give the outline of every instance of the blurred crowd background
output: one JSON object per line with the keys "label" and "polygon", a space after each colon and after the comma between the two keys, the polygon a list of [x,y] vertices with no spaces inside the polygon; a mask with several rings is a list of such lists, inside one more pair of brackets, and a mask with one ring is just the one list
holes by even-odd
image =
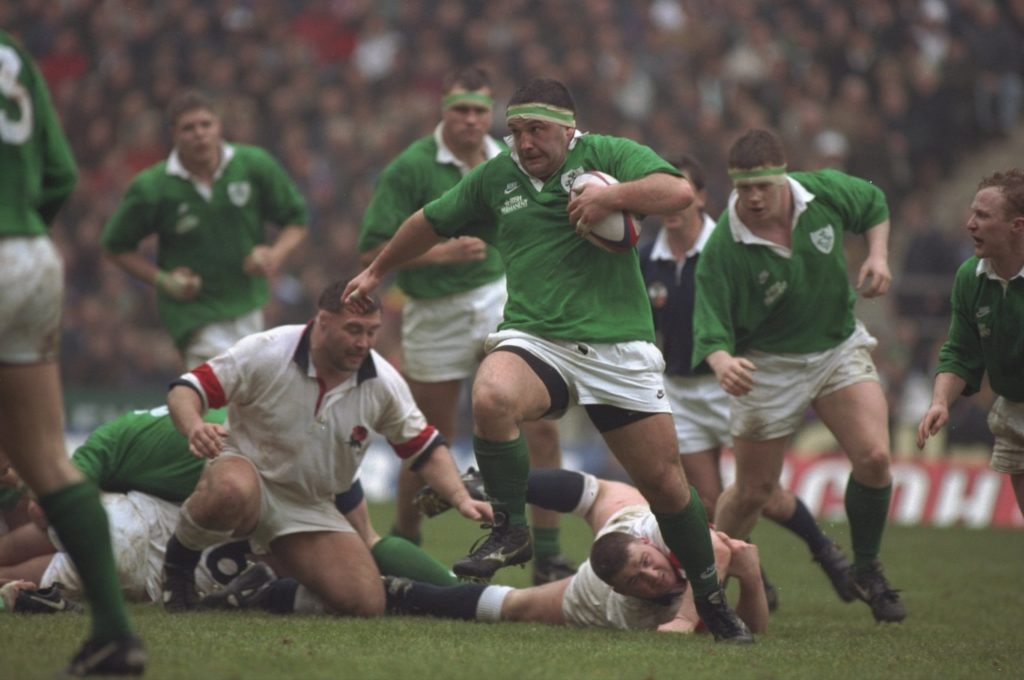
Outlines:
{"label": "blurred crowd background", "polygon": [[[359,271],[355,246],[359,224],[379,170],[412,140],[431,131],[439,119],[442,77],[454,67],[476,62],[490,69],[497,96],[494,135],[504,135],[503,105],[516,84],[538,75],[565,81],[577,100],[580,129],[634,137],[669,158],[686,150],[707,165],[711,212],[717,216],[729,192],[724,155],[736,135],[753,126],[770,126],[784,135],[793,170],[832,166],[872,180],[887,192],[892,212],[894,291],[862,312],[881,343],[875,355],[890,398],[895,431],[915,423],[929,400],[931,367],[947,326],[951,275],[971,250],[961,229],[977,175],[958,179],[969,184],[965,201],[951,209],[940,201],[964,164],[1013,140],[1021,110],[1024,0],[500,0],[321,0],[282,2],[251,0],[0,0],[0,25],[23,40],[47,78],[80,167],[81,181],[53,231],[68,265],[62,365],[71,405],[88,394],[148,394],[159,400],[167,380],[181,371],[180,360],[156,318],[153,292],[102,261],[98,236],[134,173],[168,155],[170,142],[164,108],[184,88],[199,88],[214,99],[222,115],[227,140],[263,145],[282,161],[311,204],[311,237],[287,270],[274,281],[268,324],[301,322],[310,316],[318,290],[330,279]],[[959,404],[946,446],[985,443],[987,394]],[[390,334],[379,349],[396,359],[396,335]],[[859,244],[850,242],[851,266],[860,266]],[[391,318],[400,302],[395,291],[386,297]],[[895,453],[911,453],[898,438]]]}

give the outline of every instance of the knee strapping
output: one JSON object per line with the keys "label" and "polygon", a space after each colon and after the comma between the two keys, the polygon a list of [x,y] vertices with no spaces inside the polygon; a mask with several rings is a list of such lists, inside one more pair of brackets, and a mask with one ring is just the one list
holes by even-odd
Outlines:
{"label": "knee strapping", "polygon": [[175,535],[183,546],[192,550],[202,550],[210,546],[229,541],[232,537],[232,530],[217,530],[205,528],[196,523],[189,512],[187,506],[183,505],[180,512],[178,524],[175,530]]}

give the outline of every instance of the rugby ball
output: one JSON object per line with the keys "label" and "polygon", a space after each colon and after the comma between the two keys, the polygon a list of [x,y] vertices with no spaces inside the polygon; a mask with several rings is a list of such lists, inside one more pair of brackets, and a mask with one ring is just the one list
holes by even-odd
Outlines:
{"label": "rugby ball", "polygon": [[[618,253],[627,251],[637,244],[641,229],[640,221],[633,215],[626,212],[618,211],[610,214],[597,224],[591,226],[589,233],[584,236],[587,240],[606,251]],[[591,184],[610,185],[619,184],[617,179],[605,173],[598,171],[587,171],[577,177],[572,183],[569,194],[574,198],[581,187]]]}

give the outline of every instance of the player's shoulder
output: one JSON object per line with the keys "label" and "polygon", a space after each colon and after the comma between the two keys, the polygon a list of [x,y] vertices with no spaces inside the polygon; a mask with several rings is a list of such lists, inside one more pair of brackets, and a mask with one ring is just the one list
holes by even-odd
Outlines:
{"label": "player's shoulder", "polygon": [[955,277],[956,282],[968,283],[973,282],[977,277],[977,272],[980,260],[977,256],[972,255],[959,265]]}
{"label": "player's shoulder", "polygon": [[404,167],[430,165],[435,163],[439,147],[433,135],[428,135],[416,139],[406,147],[389,163],[387,167]]}
{"label": "player's shoulder", "polygon": [[250,166],[258,167],[268,165],[278,165],[276,158],[269,151],[262,147],[249,144],[230,142],[229,145],[232,150],[232,154],[231,162],[240,162]]}
{"label": "player's shoulder", "polygon": [[374,384],[384,389],[389,389],[396,385],[407,385],[400,372],[382,355],[375,350],[371,349],[364,366],[360,368],[361,383],[372,379],[377,380]]}
{"label": "player's shoulder", "polygon": [[307,325],[303,324],[295,324],[279,326],[249,335],[241,339],[229,351],[238,358],[254,358],[258,360],[264,360],[274,358],[287,358],[294,355]]}
{"label": "player's shoulder", "polygon": [[164,158],[140,170],[132,179],[127,190],[148,199],[156,199],[174,180],[174,176],[167,172],[168,160]]}
{"label": "player's shoulder", "polygon": [[834,191],[840,191],[860,186],[875,186],[867,180],[833,168],[824,168],[811,171],[800,171],[789,173],[790,177],[810,192],[816,194]]}

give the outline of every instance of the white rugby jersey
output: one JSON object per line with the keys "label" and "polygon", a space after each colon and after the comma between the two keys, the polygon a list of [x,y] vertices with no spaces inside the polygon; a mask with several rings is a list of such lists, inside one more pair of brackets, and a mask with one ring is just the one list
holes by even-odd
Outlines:
{"label": "white rugby jersey", "polygon": [[[672,620],[678,611],[687,585],[654,601],[618,593],[594,575],[593,585],[600,584],[601,588],[592,588],[604,619],[607,623],[595,624],[630,630],[650,629]],[[668,556],[670,562],[680,576],[686,577],[677,559],[668,549],[664,542],[655,517],[646,505],[625,506],[610,517],[595,538],[611,532],[621,532],[650,540],[655,547]],[[587,570],[591,572],[588,559],[586,563]]]}
{"label": "white rugby jersey", "polygon": [[435,445],[440,436],[419,410],[403,377],[380,355],[373,350],[353,376],[335,388],[325,391],[310,357],[310,324],[282,326],[243,338],[230,349],[182,376],[175,384],[188,384],[200,393],[205,409],[227,405],[230,431],[225,448],[251,459],[264,479],[300,496],[332,501],[335,494],[349,489],[368,448],[370,429],[387,438],[397,455],[408,463]]}

